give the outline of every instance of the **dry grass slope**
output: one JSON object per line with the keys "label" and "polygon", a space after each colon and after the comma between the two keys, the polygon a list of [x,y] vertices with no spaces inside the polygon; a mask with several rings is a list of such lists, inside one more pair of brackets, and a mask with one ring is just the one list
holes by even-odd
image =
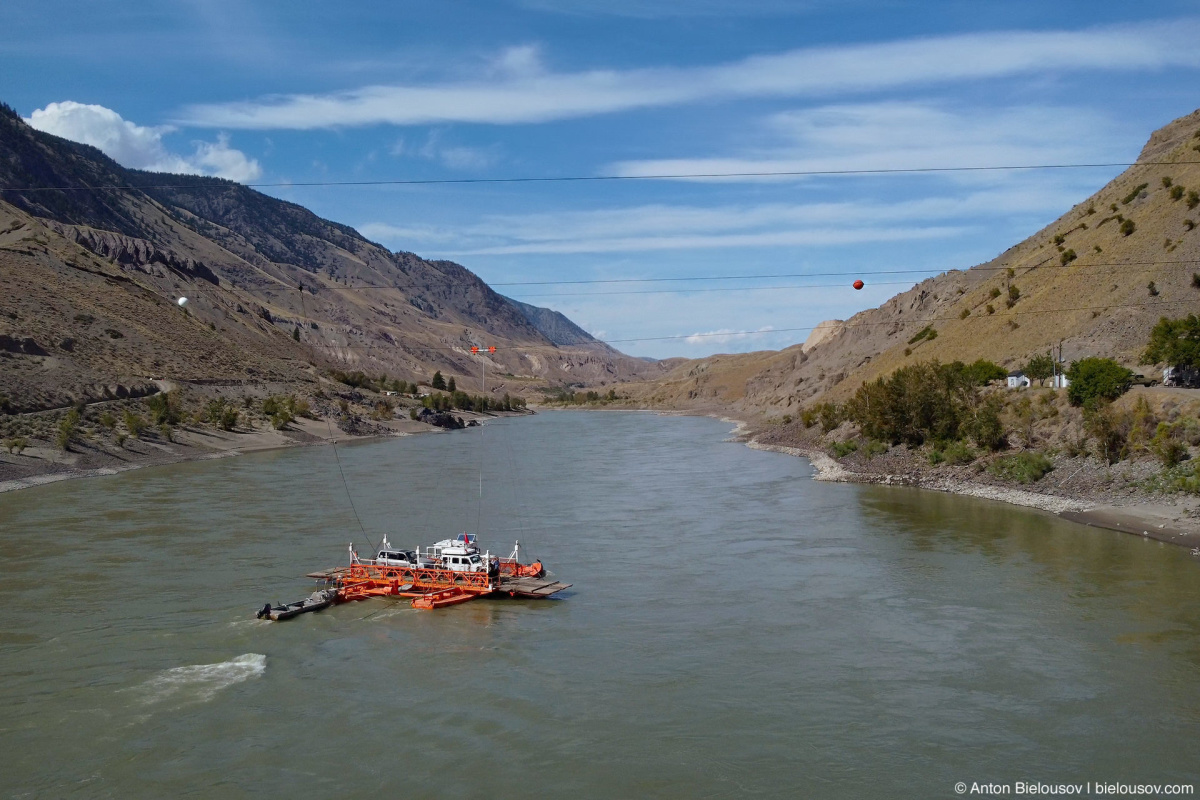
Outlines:
{"label": "dry grass slope", "polygon": [[[647,402],[683,408],[728,407],[746,414],[771,416],[792,413],[820,399],[845,399],[862,383],[918,360],[973,361],[982,357],[1012,368],[1061,343],[1066,359],[1102,354],[1134,365],[1152,327],[1161,316],[1176,316],[1200,310],[1200,289],[1193,285],[1193,274],[1200,271],[1200,115],[1199,110],[1155,132],[1132,167],[1050,225],[987,263],[928,279],[878,307],[822,329],[814,344],[775,352],[717,356],[686,362],[658,381],[629,387],[626,391]],[[930,325],[939,335],[909,344],[910,338]],[[1008,305],[1012,286],[1020,294]]]}

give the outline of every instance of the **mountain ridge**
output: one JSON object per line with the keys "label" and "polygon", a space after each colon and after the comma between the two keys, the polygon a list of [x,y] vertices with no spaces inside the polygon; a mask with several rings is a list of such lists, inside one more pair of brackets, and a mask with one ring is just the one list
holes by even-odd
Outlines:
{"label": "mountain ridge", "polygon": [[[652,375],[661,369],[608,347],[558,313],[505,298],[462,265],[384,248],[345,225],[324,219],[301,206],[219,178],[127,170],[95,148],[33,130],[9,106],[0,109],[0,256],[0,333],[14,340],[34,339],[46,356],[8,352],[23,364],[0,381],[0,392],[22,407],[52,407],[74,396],[94,397],[96,387],[190,374],[196,380],[210,379],[200,350],[171,352],[170,337],[125,334],[141,326],[132,309],[150,313],[141,300],[115,305],[95,295],[106,292],[152,293],[170,312],[157,323],[191,343],[186,327],[199,321],[228,350],[220,363],[234,365],[240,350],[259,375],[241,374],[241,379],[314,380],[312,368],[362,371],[420,383],[437,371],[457,376],[460,387],[475,389],[479,368],[470,346],[498,346],[489,370],[508,377],[489,382],[489,390],[523,393],[542,385],[602,384]],[[83,309],[78,313],[50,314],[39,286],[56,285],[65,304]],[[89,346],[101,333],[75,318],[99,320],[102,305],[105,328],[122,334],[99,348]],[[186,315],[173,304],[180,295],[189,297]]]}

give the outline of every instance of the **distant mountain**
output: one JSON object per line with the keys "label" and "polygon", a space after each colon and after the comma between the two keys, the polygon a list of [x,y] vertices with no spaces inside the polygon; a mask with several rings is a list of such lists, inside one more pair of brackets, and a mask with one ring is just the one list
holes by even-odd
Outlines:
{"label": "distant mountain", "polygon": [[1200,114],[1198,110],[1154,132],[1133,166],[1047,227],[986,263],[929,278],[877,307],[849,318],[821,323],[806,343],[778,351],[718,356],[687,362],[639,389],[646,399],[671,406],[732,406],[753,413],[791,413],[820,399],[844,399],[862,383],[917,361],[990,359],[1010,368],[1022,365],[1033,355],[1060,348],[1066,361],[1090,355],[1109,356],[1134,366],[1158,318],[1200,312],[1200,203]]}
{"label": "distant mountain", "polygon": [[506,298],[520,310],[528,322],[532,325],[544,336],[556,345],[599,345],[610,350],[609,346],[600,342],[559,312]]}
{"label": "distant mountain", "polygon": [[[605,383],[651,375],[656,368],[603,345],[559,313],[504,298],[463,266],[447,261],[428,261],[408,252],[391,252],[347,226],[322,219],[306,209],[223,179],[127,170],[96,149],[31,129],[12,108],[1,106],[0,119],[0,338],[0,352],[21,362],[22,369],[0,369],[0,393],[24,407],[52,405],[72,396],[92,396],[102,388],[165,377],[201,381],[311,380],[310,362],[323,369],[359,370],[420,383],[438,370],[473,388],[479,367],[468,351],[472,345],[497,346],[492,369],[509,379],[489,380],[489,389],[519,391],[537,384]],[[44,355],[34,355],[10,343],[33,340]],[[178,296],[188,296],[187,315],[173,303]]]}

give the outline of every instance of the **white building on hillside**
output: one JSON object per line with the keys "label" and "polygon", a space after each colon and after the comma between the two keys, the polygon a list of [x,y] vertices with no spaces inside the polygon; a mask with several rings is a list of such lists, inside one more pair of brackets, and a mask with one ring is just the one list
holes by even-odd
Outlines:
{"label": "white building on hillside", "polygon": [[1009,373],[1007,377],[1007,386],[1011,389],[1026,388],[1031,386],[1031,380],[1022,370],[1016,370]]}

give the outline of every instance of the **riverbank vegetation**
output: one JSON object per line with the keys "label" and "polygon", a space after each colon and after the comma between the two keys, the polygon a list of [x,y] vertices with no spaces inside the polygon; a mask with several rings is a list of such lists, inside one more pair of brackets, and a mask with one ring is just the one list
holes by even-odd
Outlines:
{"label": "riverbank vegetation", "polygon": [[[785,416],[759,435],[760,442],[822,449],[849,467],[871,472],[935,475],[946,470],[1004,484],[1032,485],[1044,482],[1051,473],[1062,474],[1053,481],[1147,492],[1200,492],[1200,399],[1169,390],[1143,389],[1130,393],[1133,373],[1110,359],[1086,358],[1072,363],[1065,372],[1072,382],[1067,390],[1036,387],[1011,390],[1001,381],[1007,374],[1000,366],[983,360],[971,364],[930,361],[905,366],[884,377],[862,385],[846,402],[824,402],[802,410],[795,421]],[[1041,381],[1056,367],[1048,357],[1025,374]],[[1164,336],[1187,344],[1189,327],[1163,326]]]}
{"label": "riverbank vegetation", "polygon": [[581,406],[603,406],[620,401],[626,398],[619,397],[615,390],[611,389],[606,393],[592,390],[578,392],[568,388],[557,387],[552,389],[544,389],[545,398],[543,402],[548,405]]}

